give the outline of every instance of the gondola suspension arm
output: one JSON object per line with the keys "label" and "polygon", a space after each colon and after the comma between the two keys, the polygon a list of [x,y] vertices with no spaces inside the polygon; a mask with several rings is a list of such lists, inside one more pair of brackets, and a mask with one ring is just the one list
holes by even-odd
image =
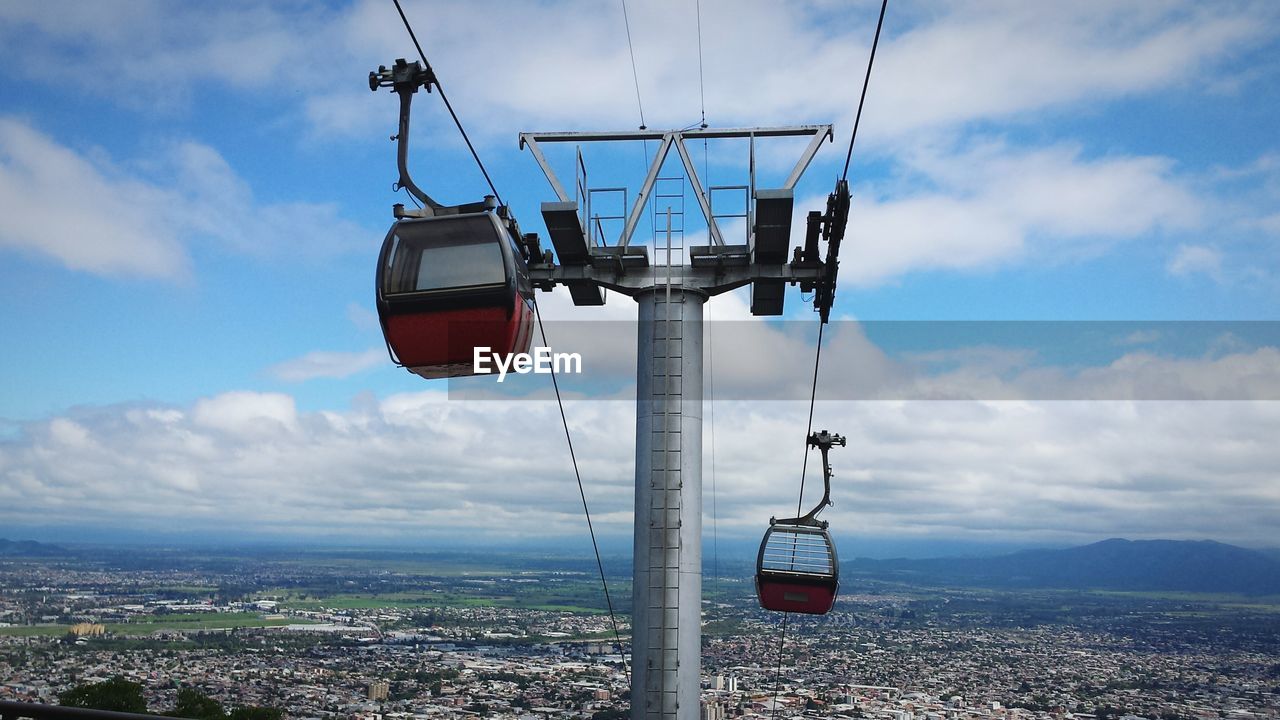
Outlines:
{"label": "gondola suspension arm", "polygon": [[808,446],[818,448],[822,457],[824,485],[824,495],[816,506],[803,516],[792,518],[781,519],[771,518],[770,525],[780,524],[826,528],[828,522],[817,520],[817,515],[824,509],[833,504],[830,498],[831,488],[831,479],[834,474],[829,463],[828,454],[833,445],[846,446],[846,438],[838,434],[833,434],[824,429],[820,432],[813,432],[808,439]]}
{"label": "gondola suspension arm", "polygon": [[408,168],[408,153],[412,99],[420,87],[430,92],[437,83],[436,77],[431,68],[417,61],[410,63],[400,57],[391,68],[380,65],[378,69],[369,73],[369,88],[374,91],[381,87],[390,87],[400,98],[398,133],[393,139],[397,141],[397,165],[399,174],[396,189],[404,188],[425,207],[418,211],[406,210],[400,205],[395,208],[395,217],[430,217],[474,213],[496,208],[497,200],[487,198],[483,201],[451,206],[443,205],[426,194],[413,180]]}
{"label": "gondola suspension arm", "polygon": [[424,87],[429,93],[436,80],[433,71],[416,61],[411,64],[402,58],[396,60],[392,68],[380,65],[378,69],[369,73],[369,89],[376,92],[379,87],[390,87],[398,94],[400,103],[398,132],[395,138],[397,142],[397,161],[399,176],[396,187],[405,189],[429,210],[423,215],[432,216],[439,214],[443,207],[420,189],[412,179],[407,166],[407,161],[412,100],[419,87]]}

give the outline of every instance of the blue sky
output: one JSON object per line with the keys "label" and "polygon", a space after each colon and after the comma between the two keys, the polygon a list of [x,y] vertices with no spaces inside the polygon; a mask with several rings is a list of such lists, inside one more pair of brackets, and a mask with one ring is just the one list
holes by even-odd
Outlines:
{"label": "blue sky", "polygon": [[[63,529],[93,512],[103,528],[354,538],[421,537],[499,517],[512,537],[577,533],[582,521],[556,433],[517,453],[478,447],[470,438],[496,426],[555,427],[553,405],[447,402],[446,391],[388,363],[373,311],[372,268],[393,204],[395,97],[367,91],[366,72],[414,52],[389,0],[351,2],[9,4],[0,9],[0,371],[0,522]],[[896,344],[851,320],[1201,321],[1277,320],[1280,297],[1279,11],[1272,2],[1170,2],[891,2],[851,173],[855,196],[843,264],[830,373],[872,386],[902,376]],[[1241,344],[1152,343],[1054,373],[980,337],[947,339],[924,360],[975,390],[978,400],[941,406],[915,399],[823,403],[827,424],[856,438],[843,462],[850,482],[832,520],[866,536],[1010,542],[1078,542],[1110,536],[1209,537],[1258,545],[1277,535],[1276,386],[1275,333]],[[713,127],[833,122],[836,130],[797,190],[797,215],[821,206],[842,162],[878,4],[829,0],[787,3],[702,1],[703,88],[700,93],[695,4],[670,1],[628,5],[641,101],[649,128],[687,127],[705,113]],[[496,182],[527,230],[544,234],[537,203],[553,197],[533,159],[516,145],[518,131],[631,129],[640,123],[620,3],[405,2],[430,58]],[[745,401],[718,406],[717,465],[734,473],[718,504],[726,532],[749,536],[781,504],[775,477],[798,475],[803,408]],[[604,531],[629,532],[631,408],[623,392],[612,400],[570,404]],[[476,200],[486,188],[434,94],[417,97],[413,160],[416,180],[445,203]],[[722,381],[786,386],[812,350],[803,332],[760,324],[760,341],[777,350],[756,365],[724,366]],[[636,145],[587,155],[593,184],[639,186],[644,149]],[[618,295],[603,309],[574,308],[560,292],[540,299],[547,319],[626,322],[635,309]],[[745,148],[725,142],[705,150],[711,183],[745,183]],[[784,177],[799,147],[760,146],[761,187]],[[1175,402],[1132,402],[1132,388],[1156,376]],[[715,320],[751,320],[737,294],[712,303]],[[625,368],[633,355],[575,338],[609,366]],[[810,323],[811,315],[793,292],[787,318]],[[1191,398],[1254,397],[1260,402],[1190,402]],[[571,154],[551,154],[563,176],[570,174]]]}

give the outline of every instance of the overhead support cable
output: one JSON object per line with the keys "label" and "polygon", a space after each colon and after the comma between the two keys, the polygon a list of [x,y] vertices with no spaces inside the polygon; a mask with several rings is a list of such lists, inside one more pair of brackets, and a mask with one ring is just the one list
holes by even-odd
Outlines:
{"label": "overhead support cable", "polygon": [[632,70],[636,96],[640,119],[639,129],[643,130],[647,128],[644,115],[638,76],[637,66],[627,10],[626,0],[621,0],[621,4],[622,8]]}
{"label": "overhead support cable", "polygon": [[[807,427],[805,437],[807,438],[812,434],[813,420],[816,398],[816,390],[818,381],[825,323],[820,323],[812,377],[811,396],[808,413]],[[801,515],[803,507],[803,498],[807,472],[807,462],[809,455],[809,451],[812,446],[806,443],[806,447],[802,467],[800,490],[797,507],[797,516]]]}
{"label": "overhead support cable", "polygon": [[700,127],[704,128],[708,127],[706,119],[704,75],[703,68],[703,51],[701,27],[701,23],[700,0],[697,0],[695,4],[696,16],[697,39],[698,55],[699,79],[701,122]]}
{"label": "overhead support cable", "polygon": [[[623,648],[616,616],[607,583],[606,576],[586,497],[583,483],[555,371],[552,367],[551,376],[572,465],[586,519],[604,595],[617,648],[629,686],[630,674]],[[489,174],[433,71],[405,13],[399,0],[393,0],[402,21],[424,65],[472,155],[499,204],[505,205]],[[534,301],[534,312],[544,347],[549,347],[544,326],[535,296]],[[637,99],[639,103],[639,90],[637,81]],[[634,52],[632,58],[634,73]],[[625,18],[625,0],[623,1]],[[643,130],[643,112],[641,108]]]}
{"label": "overhead support cable", "polygon": [[[550,373],[569,452],[595,556],[618,653],[621,658],[628,685],[630,685],[630,675],[608,586],[602,560],[592,522],[581,476],[561,395],[558,386],[557,374],[553,366]],[[548,341],[536,298],[534,304],[535,316],[544,348],[551,347]]]}
{"label": "overhead support cable", "polygon": [[[436,77],[434,84],[472,156],[483,175],[494,196],[498,201],[500,205],[505,205],[496,187],[457,115],[448,99],[444,89]],[[393,0],[402,21],[427,71],[434,77],[434,73],[403,9],[399,0]]]}
{"label": "overhead support cable", "polygon": [[852,131],[841,180],[847,180],[853,148],[866,96],[873,65],[887,6],[888,0],[883,0],[872,45],[864,81]]}
{"label": "overhead support cable", "polygon": [[[625,27],[637,104],[640,119],[639,130],[646,130],[647,126],[644,115],[640,89],[638,79],[638,73],[637,66],[630,28],[628,12],[626,6],[626,0],[621,0],[622,9]],[[642,151],[645,167],[649,166],[649,154],[647,140],[642,140]],[[651,220],[651,225],[655,224]]]}
{"label": "overhead support cable", "polygon": [[[886,12],[888,0],[882,0],[881,7],[858,105],[842,175],[838,186],[846,183],[857,132],[869,85],[870,78]],[[825,315],[819,326],[807,423],[806,438],[812,433],[812,429],[823,337],[826,321]],[[788,618],[791,613],[784,613],[779,635],[778,654],[773,693],[772,718],[778,717],[778,700]],[[810,445],[806,444],[805,454],[802,465],[801,483],[797,507],[797,516],[802,512],[804,489]]]}
{"label": "overhead support cable", "polygon": [[[820,323],[816,349],[806,432],[806,439],[812,433],[813,419],[816,400],[816,391],[818,380],[825,323]],[[778,656],[773,695],[773,712],[772,717],[777,718],[777,702],[780,686],[780,678],[783,661],[787,621],[790,613],[784,613],[778,645]],[[803,509],[803,499],[809,453],[811,446],[807,442],[802,467],[800,490],[796,515],[800,516]]]}
{"label": "overhead support cable", "polygon": [[778,644],[777,661],[772,701],[771,718],[776,719],[778,716],[778,700],[780,684],[780,676],[783,662],[784,652],[785,638],[788,620],[791,613],[784,612],[781,627],[780,640]]}

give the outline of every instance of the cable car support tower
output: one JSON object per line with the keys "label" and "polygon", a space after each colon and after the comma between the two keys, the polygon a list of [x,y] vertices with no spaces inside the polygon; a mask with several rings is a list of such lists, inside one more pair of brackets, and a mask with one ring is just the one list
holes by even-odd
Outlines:
{"label": "cable car support tower", "polygon": [[[633,720],[695,720],[699,717],[702,577],[702,457],[704,304],[713,296],[750,285],[752,314],[781,316],[787,284],[815,294],[815,308],[826,322],[834,297],[839,251],[849,208],[848,182],[839,180],[825,210],[808,213],[804,246],[790,248],[795,187],[823,142],[833,137],[831,125],[654,131],[521,133],[520,140],[538,163],[558,198],[540,207],[558,263],[547,253],[529,260],[529,274],[534,286],[545,291],[563,284],[577,306],[603,305],[607,289],[629,296],[638,302],[636,436],[631,684]],[[543,154],[543,144],[633,141],[656,140],[659,146],[615,244],[607,245],[580,202],[589,192],[569,194]],[[727,243],[686,145],[688,139],[747,138],[751,151],[746,243]],[[632,241],[671,149],[679,155],[692,194],[706,221],[710,245],[689,247],[686,259],[682,240],[674,245],[670,210],[664,228],[657,228],[653,249]],[[811,139],[780,188],[755,188],[754,150],[757,139],[804,136]],[[820,240],[825,241],[826,257],[820,257]]]}
{"label": "cable car support tower", "polygon": [[[577,306],[603,306],[607,289],[631,297],[638,302],[636,436],[631,684],[632,720],[695,720],[699,717],[702,577],[702,458],[704,304],[713,296],[750,285],[753,315],[781,316],[788,284],[814,295],[814,308],[826,324],[834,301],[839,254],[849,210],[848,180],[839,178],[824,210],[807,213],[803,245],[791,248],[794,188],[825,140],[833,138],[831,125],[654,131],[521,133],[520,145],[529,149],[557,196],[540,207],[555,253],[543,250],[537,234],[521,234],[507,207],[496,197],[457,206],[439,204],[413,183],[406,165],[411,99],[420,87],[440,87],[429,67],[399,59],[391,69],[383,66],[369,76],[369,89],[391,88],[401,97],[397,157],[400,186],[422,205],[417,211],[394,206],[396,221],[385,242],[378,270],[379,310],[389,350],[410,348],[403,337],[387,335],[388,325],[404,315],[412,322],[424,322],[456,307],[508,307],[519,316],[501,325],[512,330],[531,319],[520,314],[534,288],[549,291],[563,284]],[[637,196],[623,214],[611,218],[624,222],[618,239],[610,246],[599,231],[601,217],[588,212],[593,191],[580,181],[571,197],[541,151],[543,144],[648,141],[659,143]],[[421,250],[458,244],[455,228],[462,241],[501,248],[503,298],[479,297],[467,286],[437,290],[422,283],[422,267],[395,254],[396,243]],[[672,148],[679,155],[690,190],[706,222],[709,244],[684,248],[683,208],[678,232],[667,209],[665,233],[649,245],[632,242],[650,199],[684,197],[654,191]],[[747,138],[750,147],[749,186],[704,189],[685,140]],[[781,187],[756,188],[754,153],[757,140],[806,136],[809,141]],[[747,195],[744,243],[727,243],[711,204],[712,190],[744,190]],[[426,377],[474,373],[469,364],[450,357],[414,361],[402,355],[397,362]],[[415,281],[399,288],[395,268],[411,270]],[[528,333],[515,335],[514,346],[528,346]],[[406,295],[403,311],[391,306]],[[487,216],[488,222],[465,226]]]}
{"label": "cable car support tower", "polygon": [[[575,306],[604,305],[606,289],[631,297],[638,302],[636,438],[631,685],[632,720],[697,720],[700,711],[703,358],[703,305],[713,296],[750,285],[753,315],[781,316],[788,284],[813,295],[813,306],[825,326],[834,303],[840,251],[849,212],[848,168],[888,0],[882,6],[843,171],[823,210],[807,213],[803,245],[791,248],[794,188],[824,141],[833,138],[831,125],[708,129],[650,131],[521,133],[520,146],[529,149],[557,196],[540,207],[555,253],[543,251],[537,234],[521,234],[450,105],[397,1],[396,6],[423,63],[400,61],[369,74],[369,88],[391,87],[401,98],[397,156],[401,187],[422,206],[416,211],[394,206],[396,222],[437,221],[461,228],[475,214],[494,216],[480,236],[462,238],[462,243],[496,243],[502,250],[508,298],[468,300],[466,287],[440,294],[415,282],[404,294],[444,297],[447,302],[523,307],[522,289],[567,287]],[[406,165],[410,103],[418,88],[437,89],[494,194],[481,202],[448,207],[436,202],[411,182]],[[623,215],[604,218],[590,212],[592,189],[586,187],[580,150],[578,166],[583,178],[571,197],[541,151],[544,144],[651,140],[659,144],[637,196]],[[679,156],[691,191],[706,222],[709,245],[683,248],[683,208],[679,232],[672,225],[672,210],[666,212],[665,244],[654,238],[652,258],[646,245],[632,242],[649,200],[673,196],[654,192],[664,163],[673,147]],[[749,186],[704,189],[685,140],[745,138],[750,142]],[[754,153],[757,140],[780,137],[809,137],[807,145],[782,185],[771,189],[756,188]],[[718,189],[747,191],[745,243],[727,243],[712,207],[711,192]],[[423,376],[471,374],[475,368],[444,366],[431,359]],[[623,220],[622,231],[611,246],[598,231],[602,219]],[[379,292],[405,289],[386,286],[391,273],[384,257],[379,260]],[[430,319],[446,309],[406,305],[406,311]],[[621,193],[626,206],[627,190],[609,187],[598,192]],[[457,245],[458,239],[438,238],[431,242]],[[398,241],[396,224],[385,243]],[[511,341],[527,347],[528,334]],[[823,447],[825,480],[831,475]]]}

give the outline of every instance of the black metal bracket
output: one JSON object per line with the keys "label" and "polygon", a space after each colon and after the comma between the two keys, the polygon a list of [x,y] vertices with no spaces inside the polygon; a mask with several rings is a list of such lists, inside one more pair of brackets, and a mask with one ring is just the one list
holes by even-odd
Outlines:
{"label": "black metal bracket", "polygon": [[425,67],[420,62],[408,63],[404,58],[398,58],[390,69],[381,64],[376,71],[369,72],[369,86],[371,91],[375,91],[380,87],[392,87],[395,92],[407,91],[411,93],[416,93],[418,87],[425,87],[426,91],[431,93],[431,86],[437,82],[434,72],[429,66]]}
{"label": "black metal bracket", "polygon": [[[820,319],[823,324],[827,323],[834,303],[839,264],[839,253],[846,229],[850,204],[850,195],[847,180],[838,180],[835,189],[829,195],[825,212],[812,211],[808,213],[804,247],[795,248],[792,266],[821,266],[821,277],[813,282],[801,282],[801,292],[814,292],[814,308],[820,315]],[[827,244],[827,251],[825,260],[819,258],[819,238]]]}

